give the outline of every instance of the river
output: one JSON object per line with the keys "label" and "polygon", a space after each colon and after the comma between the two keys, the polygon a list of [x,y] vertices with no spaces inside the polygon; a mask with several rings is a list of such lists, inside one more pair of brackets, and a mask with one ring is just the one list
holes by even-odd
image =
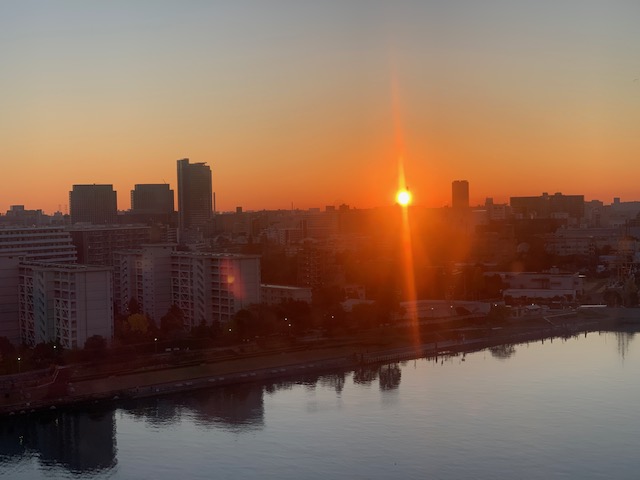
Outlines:
{"label": "river", "polygon": [[640,416],[635,411],[640,403],[640,352],[632,333],[596,332],[563,339],[501,347],[457,356],[422,359],[268,383],[245,384],[85,410],[3,418],[0,428],[0,475],[13,479],[91,478],[96,479],[227,479],[250,478],[272,479],[507,478],[539,479],[560,478],[637,478],[640,461]]}

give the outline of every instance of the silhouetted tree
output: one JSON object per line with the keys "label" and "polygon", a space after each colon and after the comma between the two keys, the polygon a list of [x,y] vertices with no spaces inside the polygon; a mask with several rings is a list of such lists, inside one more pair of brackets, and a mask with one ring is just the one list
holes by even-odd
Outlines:
{"label": "silhouetted tree", "polygon": [[214,331],[212,327],[207,325],[203,319],[200,324],[196,326],[191,329],[190,336],[194,339],[210,339],[214,338]]}
{"label": "silhouetted tree", "polygon": [[139,313],[135,313],[127,317],[127,323],[129,332],[136,334],[146,335],[149,331],[150,327],[150,321],[146,315]]}
{"label": "silhouetted tree", "polygon": [[33,349],[31,353],[31,357],[33,365],[37,368],[41,368],[49,365],[55,362],[56,357],[57,353],[53,342],[46,343],[42,342],[36,345]]}
{"label": "silhouetted tree", "polygon": [[107,348],[107,342],[105,338],[100,335],[93,335],[85,340],[84,351],[84,355],[87,360],[96,361],[101,359],[106,356]]}
{"label": "silhouetted tree", "polygon": [[485,278],[484,288],[487,298],[497,298],[502,297],[502,291],[507,288],[507,284],[504,282],[499,274],[495,274]]}
{"label": "silhouetted tree", "polygon": [[495,324],[499,324],[507,322],[509,317],[509,309],[505,305],[499,304],[492,304],[489,313],[487,317],[488,321]]}
{"label": "silhouetted tree", "polygon": [[131,297],[128,303],[128,314],[131,315],[141,313],[140,305],[135,297]]}
{"label": "silhouetted tree", "polygon": [[627,279],[624,284],[623,291],[623,295],[624,305],[628,307],[638,306],[638,287],[635,281],[634,275],[630,275]]}
{"label": "silhouetted tree", "polygon": [[94,335],[90,337],[85,341],[84,349],[87,350],[104,351],[107,347],[107,342],[105,338],[100,335]]}
{"label": "silhouetted tree", "polygon": [[180,308],[174,304],[170,306],[168,312],[160,319],[160,329],[163,335],[168,337],[183,333],[184,332],[185,324],[184,314]]}
{"label": "silhouetted tree", "polygon": [[620,306],[622,303],[622,297],[620,293],[614,289],[607,289],[603,294],[603,299],[606,304],[611,307],[616,306]]}
{"label": "silhouetted tree", "polygon": [[[310,308],[306,302],[300,301],[288,301],[281,304],[279,308],[283,316],[283,327],[285,330],[290,328],[297,333],[307,330],[313,326]],[[287,321],[285,326],[284,322],[285,317]],[[291,327],[287,327],[290,323]]]}
{"label": "silhouetted tree", "polygon": [[341,330],[345,329],[346,325],[346,314],[344,310],[340,304],[336,307],[322,316],[322,326],[326,331],[329,336],[333,336],[338,334]]}
{"label": "silhouetted tree", "polygon": [[234,315],[233,324],[232,328],[236,335],[239,340],[243,340],[255,335],[255,318],[252,312],[246,309],[241,309]]}
{"label": "silhouetted tree", "polygon": [[8,338],[3,336],[4,337],[0,337],[0,361],[6,357],[11,357],[15,353],[15,349],[14,345],[10,342]]}
{"label": "silhouetted tree", "polygon": [[363,303],[352,306],[350,326],[358,330],[364,330],[376,327],[379,323],[379,310],[376,305]]}
{"label": "silhouetted tree", "polygon": [[337,307],[345,299],[344,290],[336,286],[325,286],[314,291],[313,298],[313,302],[314,304],[323,308],[327,311],[329,311]]}

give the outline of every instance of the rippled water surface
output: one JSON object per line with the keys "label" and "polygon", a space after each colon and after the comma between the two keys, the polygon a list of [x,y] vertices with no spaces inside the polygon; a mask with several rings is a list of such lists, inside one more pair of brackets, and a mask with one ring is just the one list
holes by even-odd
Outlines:
{"label": "rippled water surface", "polygon": [[0,476],[15,479],[86,478],[128,479],[133,478],[177,479],[246,478],[278,479],[501,478],[638,478],[640,435],[640,355],[632,333],[592,333],[585,336],[498,348],[434,361],[425,359],[316,376],[293,378],[285,382],[243,385],[142,401],[100,410],[1,420],[0,433]]}

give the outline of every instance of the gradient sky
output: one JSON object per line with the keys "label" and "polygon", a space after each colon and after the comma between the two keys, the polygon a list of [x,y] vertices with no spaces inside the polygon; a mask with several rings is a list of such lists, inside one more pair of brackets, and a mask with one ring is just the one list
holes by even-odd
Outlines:
{"label": "gradient sky", "polygon": [[556,1],[395,1],[355,0],[101,1],[20,1],[0,3],[0,152],[1,164],[0,212],[13,203],[52,212],[68,204],[68,193],[73,183],[112,183],[118,192],[119,209],[129,208],[129,192],[136,183],[168,183],[176,189],[176,160],[185,157],[211,165],[218,210],[307,207],[344,203],[360,208],[392,204],[397,183],[398,157],[402,154],[408,184],[418,204],[437,207],[450,203],[450,184],[453,179],[468,179],[474,205],[489,196],[507,202],[509,196],[561,192],[610,202],[614,195],[626,200],[640,199],[637,186],[640,175],[640,2],[576,0]]}

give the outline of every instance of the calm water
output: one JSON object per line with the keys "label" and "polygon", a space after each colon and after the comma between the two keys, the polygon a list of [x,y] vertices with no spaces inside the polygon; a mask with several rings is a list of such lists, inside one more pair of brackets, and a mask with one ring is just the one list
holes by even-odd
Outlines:
{"label": "calm water", "polygon": [[419,360],[354,371],[296,379],[286,382],[219,388],[186,396],[155,399],[97,411],[24,419],[4,419],[0,427],[0,475],[13,479],[87,478],[132,479],[143,478],[166,479],[254,478],[269,479],[510,478],[542,479],[557,478],[638,478],[640,467],[640,351],[631,333],[594,333],[576,338],[533,343],[431,361]]}

